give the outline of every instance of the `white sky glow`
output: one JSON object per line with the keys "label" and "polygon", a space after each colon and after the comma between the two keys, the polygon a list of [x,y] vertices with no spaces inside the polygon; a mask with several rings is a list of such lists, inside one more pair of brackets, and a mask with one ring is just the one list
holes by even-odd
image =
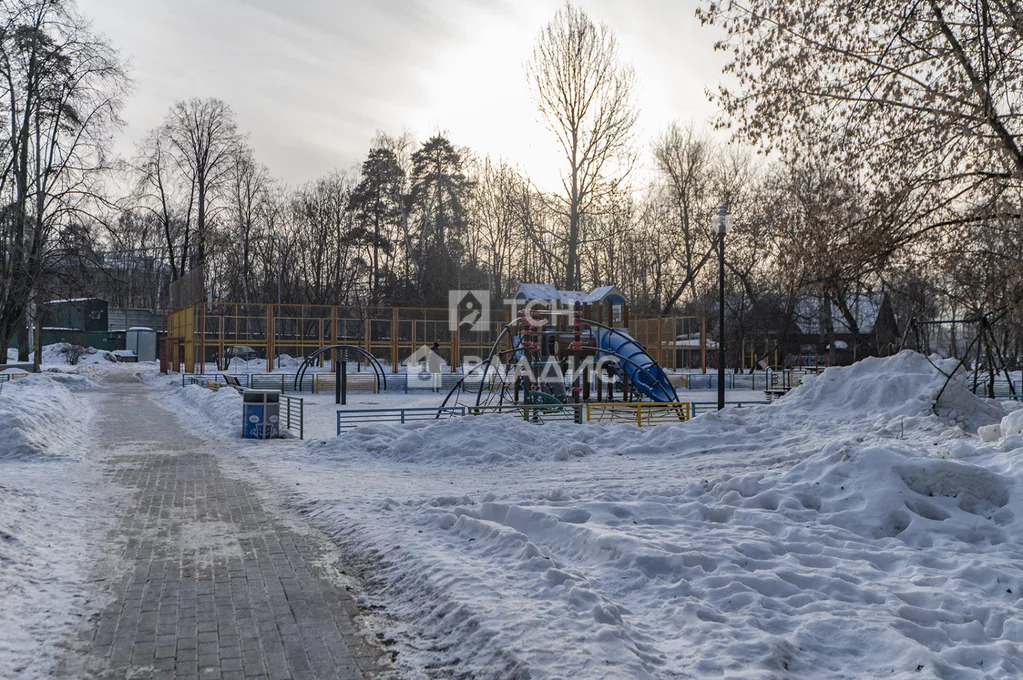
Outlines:
{"label": "white sky glow", "polygon": [[[407,129],[420,141],[440,129],[456,144],[519,165],[542,187],[555,188],[561,164],[552,134],[541,123],[523,70],[537,35],[561,5],[559,0],[225,0],[79,0],[80,9],[129,61],[134,87],[122,114],[126,124],[116,150],[127,155],[148,130],[158,125],[173,102],[193,97],[217,96],[231,105],[258,158],[277,177],[293,185],[310,181],[336,168],[354,168],[361,163],[377,130],[396,135]],[[641,112],[636,137],[640,152],[646,152],[650,139],[673,120],[703,124],[716,113],[704,93],[719,82],[723,56],[711,50],[717,34],[697,23],[694,0],[642,0],[634,2],[582,0],[578,3],[595,21],[607,23],[617,35],[622,56],[634,65],[639,83],[637,102]]]}

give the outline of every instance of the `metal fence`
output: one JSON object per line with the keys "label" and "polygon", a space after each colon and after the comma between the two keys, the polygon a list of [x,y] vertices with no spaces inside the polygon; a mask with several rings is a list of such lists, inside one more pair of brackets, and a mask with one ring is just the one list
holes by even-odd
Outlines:
{"label": "metal fence", "polygon": [[[182,386],[194,378],[224,382],[224,375],[239,379],[241,386],[256,389],[277,389],[283,392],[317,393],[334,391],[336,379],[334,373],[306,373],[298,389],[294,387],[295,373],[251,374],[240,373],[236,374],[182,374]],[[461,373],[411,373],[388,375],[385,391],[406,393],[424,391],[440,393],[449,391],[463,378]],[[725,373],[725,389],[748,390],[771,390],[788,389],[799,384],[809,372],[786,370],[752,374]],[[668,374],[669,381],[678,389],[695,391],[716,389],[718,381],[716,373],[702,374]],[[348,391],[376,391],[378,387],[374,373],[347,373]],[[486,377],[485,391],[493,391],[510,378],[489,373]],[[482,377],[470,375],[461,386],[463,392],[477,392]],[[999,395],[1010,393],[1006,381],[1002,380],[995,388]],[[590,387],[595,390],[597,377],[591,375]],[[572,378],[570,374],[565,380],[566,388],[571,386]],[[987,386],[981,384],[976,390],[982,395]]]}
{"label": "metal fence", "polygon": [[[742,401],[725,401],[725,407],[747,408],[769,404],[773,402],[766,400],[744,400]],[[717,402],[708,402],[691,402],[693,417],[705,412],[717,410]]]}
{"label": "metal fence", "polygon": [[685,422],[691,418],[691,404],[687,402],[595,402],[587,403],[585,413],[587,422],[628,422],[641,427],[669,423]]}
{"label": "metal fence", "polygon": [[295,388],[295,374],[247,374],[241,373],[237,374],[213,373],[202,374],[182,373],[182,386],[190,384],[206,384],[213,382],[227,384],[227,378],[236,379],[241,387],[252,389],[274,389],[283,392],[306,392],[313,393],[316,387],[315,374],[308,374],[304,376],[297,390]]}
{"label": "metal fence", "polygon": [[[1018,399],[1021,392],[1021,385],[1019,380],[1010,380],[1004,377],[996,377],[993,384],[994,390],[994,395],[996,399]],[[987,375],[981,375],[975,383],[971,376],[967,378],[968,382],[968,388],[976,395],[982,397],[988,397],[990,393],[989,390],[989,381]]]}
{"label": "metal fence", "polygon": [[297,430],[300,439],[304,439],[304,399],[297,397],[293,397],[282,394],[280,406],[280,420],[282,428],[293,431]]}
{"label": "metal fence", "polygon": [[[585,423],[594,422],[612,422],[631,423],[642,427],[664,424],[686,422],[698,414],[717,409],[717,402],[591,402],[578,404],[524,404],[508,403],[484,406],[454,406],[441,408],[342,409],[337,411],[337,434],[360,425],[387,423],[401,424],[406,422],[436,420],[439,412],[442,418],[496,414],[512,414],[530,423],[563,422]],[[725,401],[726,407],[746,408],[769,404],[770,401]]]}
{"label": "metal fence", "polygon": [[438,408],[405,408],[383,409],[341,409],[337,411],[337,434],[340,435],[343,431],[367,424],[392,423],[401,424],[414,421],[434,420],[438,418],[438,413],[449,417],[465,416],[465,407],[459,406]]}
{"label": "metal fence", "polygon": [[579,423],[582,419],[584,404],[524,404],[506,403],[501,405],[485,406],[473,406],[467,407],[466,414],[476,416],[497,413],[513,413],[530,423],[541,424],[547,422],[563,421]]}
{"label": "metal fence", "polygon": [[25,373],[19,372],[13,372],[9,373],[4,373],[0,374],[0,394],[2,394],[3,384],[12,380],[27,378],[29,374],[26,371]]}

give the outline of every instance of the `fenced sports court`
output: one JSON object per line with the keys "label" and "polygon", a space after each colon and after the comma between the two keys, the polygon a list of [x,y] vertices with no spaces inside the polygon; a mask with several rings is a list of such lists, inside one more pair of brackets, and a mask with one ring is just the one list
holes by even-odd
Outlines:
{"label": "fenced sports court", "polygon": [[[205,363],[223,362],[233,348],[245,347],[267,362],[267,372],[272,371],[275,358],[283,354],[298,358],[332,345],[345,344],[357,346],[389,365],[394,373],[400,372],[402,362],[424,346],[431,347],[436,343],[440,354],[454,372],[468,357],[486,357],[499,332],[511,321],[511,308],[492,309],[489,318],[471,330],[450,330],[449,310],[444,307],[423,308],[409,307],[248,304],[227,302],[199,302],[179,309],[170,314],[163,358],[170,370],[191,373],[205,373]],[[706,369],[705,318],[695,316],[626,315],[620,323],[666,370],[697,369]]]}

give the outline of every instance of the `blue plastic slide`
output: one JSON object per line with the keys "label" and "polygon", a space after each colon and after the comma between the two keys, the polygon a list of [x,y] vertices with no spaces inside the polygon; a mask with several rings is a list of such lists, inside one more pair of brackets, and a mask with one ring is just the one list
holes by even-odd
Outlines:
{"label": "blue plastic slide", "polygon": [[664,402],[677,401],[677,394],[663,370],[646,352],[638,342],[621,329],[610,331],[601,329],[597,331],[597,346],[599,350],[615,352],[630,361],[619,360],[619,364],[633,386],[655,402]]}

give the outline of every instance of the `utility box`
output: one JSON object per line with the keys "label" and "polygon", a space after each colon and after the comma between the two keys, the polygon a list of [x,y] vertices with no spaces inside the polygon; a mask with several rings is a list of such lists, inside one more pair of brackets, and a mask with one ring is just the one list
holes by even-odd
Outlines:
{"label": "utility box", "polygon": [[138,362],[147,361],[156,361],[157,357],[157,335],[156,331],[150,328],[142,327],[132,327],[127,330],[125,336],[125,349],[134,352]]}
{"label": "utility box", "polygon": [[279,408],[280,392],[276,390],[261,390],[247,389],[242,392],[243,402],[243,438],[263,439],[276,438],[280,436]]}

